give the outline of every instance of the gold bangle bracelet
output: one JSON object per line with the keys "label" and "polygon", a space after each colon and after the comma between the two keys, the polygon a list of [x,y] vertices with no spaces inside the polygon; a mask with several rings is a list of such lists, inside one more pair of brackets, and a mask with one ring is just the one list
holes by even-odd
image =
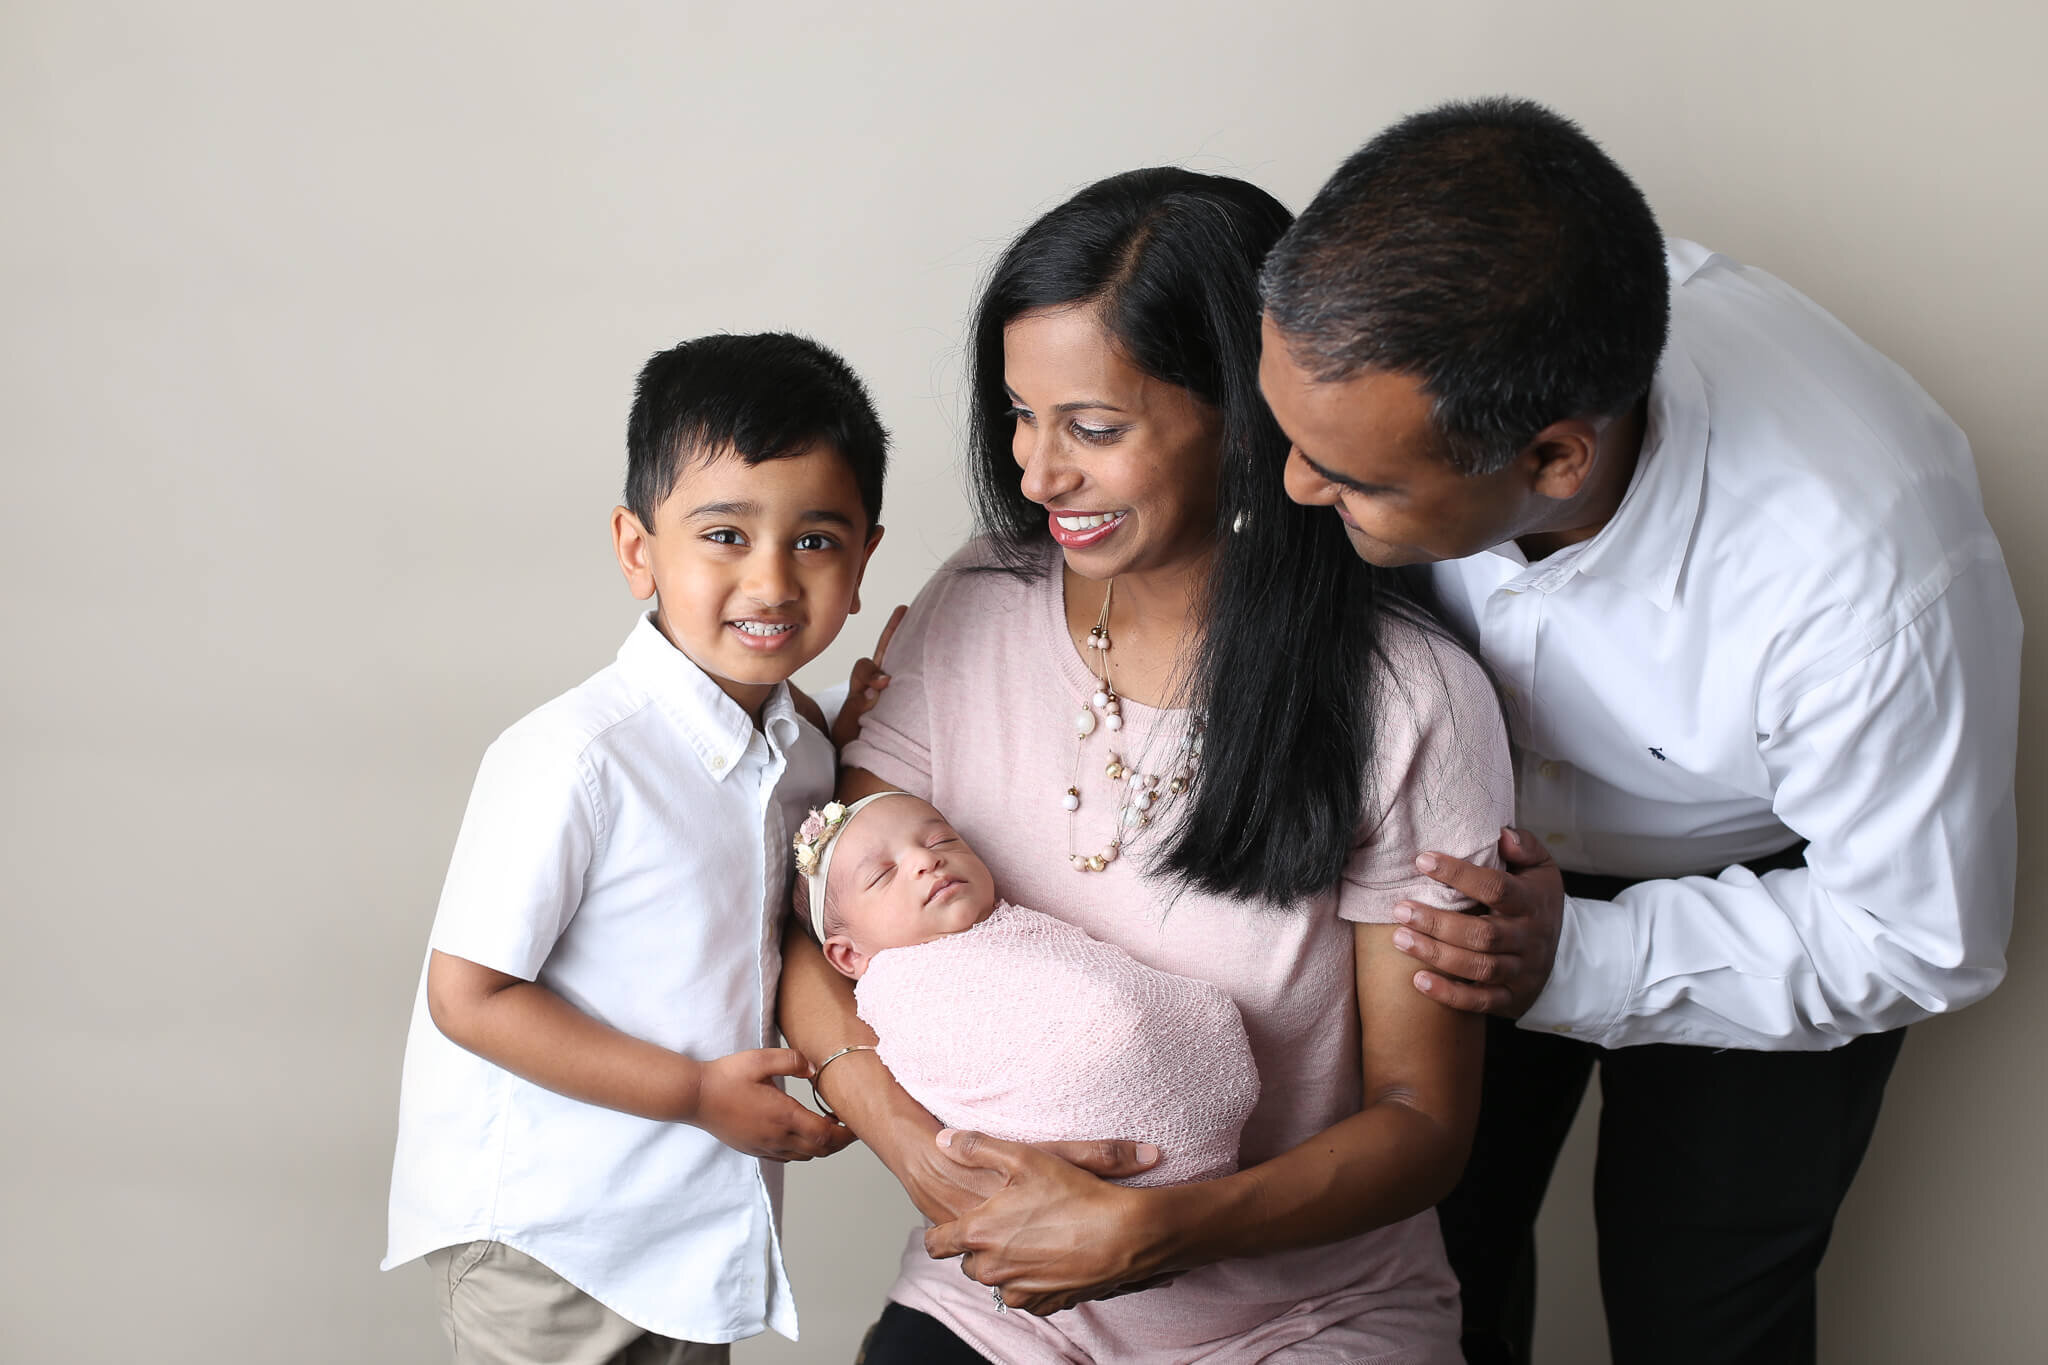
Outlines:
{"label": "gold bangle bracelet", "polygon": [[871,1045],[861,1045],[857,1044],[843,1047],[828,1056],[815,1067],[809,1079],[815,1102],[822,1113],[836,1122],[843,1122],[824,1098],[818,1084],[818,1079],[829,1064],[850,1053],[860,1051],[875,1052],[876,1048]]}

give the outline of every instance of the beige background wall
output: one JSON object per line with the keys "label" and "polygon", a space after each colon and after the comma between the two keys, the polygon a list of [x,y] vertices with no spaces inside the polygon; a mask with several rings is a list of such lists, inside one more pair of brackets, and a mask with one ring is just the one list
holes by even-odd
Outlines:
{"label": "beige background wall", "polygon": [[[1099,174],[1163,161],[1246,174],[1298,208],[1345,152],[1395,115],[1457,94],[1526,92],[1575,115],[1638,175],[1667,225],[1793,280],[1911,369],[1968,430],[2046,676],[2048,474],[2041,465],[2048,23],[2039,4],[1757,0],[1680,7],[1573,0],[1355,4],[938,5],[128,4],[14,0],[0,7],[0,610],[6,955],[0,1107],[0,1361],[428,1362],[440,1355],[421,1270],[377,1273],[399,1060],[423,939],[476,757],[505,723],[607,661],[633,615],[606,546],[631,377],[648,352],[703,330],[802,327],[841,348],[872,382],[900,451],[872,602],[906,598],[966,527],[955,467],[961,325],[978,271],[1027,217]],[[2022,762],[2023,882],[2010,983],[1984,1007],[1916,1031],[1823,1280],[1828,1361],[2025,1361],[2044,1351],[2041,1035],[2048,1025],[2038,767]],[[743,1346],[740,1361],[842,1360],[881,1297],[907,1206],[859,1152],[795,1173],[789,1228],[807,1338]],[[1547,1361],[1598,1359],[1582,1131],[1545,1224]],[[880,623],[872,613],[808,677],[829,682]],[[2040,736],[2045,692],[2033,687],[2024,734]]]}

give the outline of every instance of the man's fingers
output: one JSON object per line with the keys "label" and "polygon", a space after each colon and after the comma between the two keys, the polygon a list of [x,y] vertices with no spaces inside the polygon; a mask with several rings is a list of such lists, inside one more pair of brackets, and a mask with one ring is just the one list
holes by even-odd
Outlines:
{"label": "man's fingers", "polygon": [[1441,974],[1482,985],[1497,985],[1505,982],[1519,962],[1515,957],[1461,949],[1402,929],[1394,931],[1393,942],[1398,949]]}
{"label": "man's fingers", "polygon": [[1419,971],[1412,977],[1416,989],[1432,1000],[1462,1011],[1481,1014],[1501,1012],[1511,1004],[1511,994],[1503,987],[1473,985],[1455,981],[1433,972]]}
{"label": "man's fingers", "polygon": [[878,671],[882,667],[890,641],[907,612],[907,605],[898,605],[892,612],[883,629],[871,658]]}
{"label": "man's fingers", "polygon": [[1050,1142],[1035,1144],[1039,1149],[1102,1178],[1113,1179],[1137,1174],[1152,1167],[1159,1160],[1160,1152],[1155,1144],[1124,1140]]}
{"label": "man's fingers", "polygon": [[1541,841],[1530,831],[1514,827],[1503,829],[1499,844],[1500,851],[1508,864],[1519,869],[1533,867],[1551,863],[1553,859]]}
{"label": "man's fingers", "polygon": [[[1496,916],[1444,911],[1412,902],[1400,902],[1395,909],[1395,916],[1405,928],[1396,928],[1393,936],[1396,946],[1413,956],[1424,957],[1431,940],[1467,952],[1483,954],[1514,953],[1520,949],[1523,936],[1521,922]],[[1421,940],[1416,951],[1405,940]]]}
{"label": "man's fingers", "polygon": [[1452,856],[1440,853],[1426,852],[1416,857],[1415,866],[1431,878],[1492,909],[1501,909],[1512,893],[1514,886],[1513,879],[1501,870],[1481,867]]}

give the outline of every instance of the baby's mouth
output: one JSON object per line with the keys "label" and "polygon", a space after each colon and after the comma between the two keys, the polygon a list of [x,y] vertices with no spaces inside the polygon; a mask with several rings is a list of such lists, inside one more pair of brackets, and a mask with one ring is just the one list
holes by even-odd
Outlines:
{"label": "baby's mouth", "polygon": [[936,882],[925,898],[924,905],[928,907],[932,904],[944,893],[955,887],[965,884],[959,878],[943,877]]}

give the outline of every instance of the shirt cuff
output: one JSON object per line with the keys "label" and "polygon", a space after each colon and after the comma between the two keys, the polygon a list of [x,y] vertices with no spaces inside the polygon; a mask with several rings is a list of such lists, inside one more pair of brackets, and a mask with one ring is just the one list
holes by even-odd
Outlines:
{"label": "shirt cuff", "polygon": [[1565,897],[1560,936],[1549,981],[1532,1006],[1517,1022],[1522,1029],[1572,1036],[1601,1046],[1634,994],[1639,973],[1634,914],[1616,903]]}

